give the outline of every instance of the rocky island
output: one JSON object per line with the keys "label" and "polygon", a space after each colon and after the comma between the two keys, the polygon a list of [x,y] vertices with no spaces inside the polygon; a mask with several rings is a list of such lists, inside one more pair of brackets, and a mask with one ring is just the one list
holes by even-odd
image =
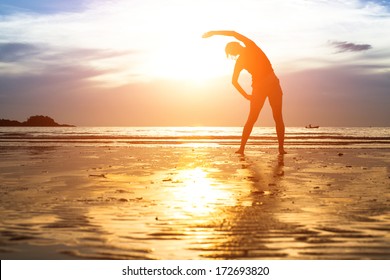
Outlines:
{"label": "rocky island", "polygon": [[59,124],[52,119],[51,117],[39,115],[35,115],[37,116],[33,116],[29,117],[27,121],[21,122],[14,120],[0,119],[0,126],[14,126],[33,127],[74,127],[73,125],[63,124]]}

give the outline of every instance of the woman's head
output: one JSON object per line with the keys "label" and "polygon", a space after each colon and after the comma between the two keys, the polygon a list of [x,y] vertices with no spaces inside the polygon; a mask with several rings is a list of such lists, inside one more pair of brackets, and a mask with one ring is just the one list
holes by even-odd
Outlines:
{"label": "woman's head", "polygon": [[241,54],[242,51],[244,47],[238,42],[230,42],[226,45],[225,50],[227,57],[235,57]]}

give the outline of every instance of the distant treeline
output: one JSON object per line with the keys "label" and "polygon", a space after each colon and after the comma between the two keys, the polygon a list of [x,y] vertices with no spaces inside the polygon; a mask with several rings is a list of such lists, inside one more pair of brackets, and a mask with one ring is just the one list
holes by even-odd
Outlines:
{"label": "distant treeline", "polygon": [[61,124],[56,123],[53,119],[47,116],[38,115],[29,117],[27,121],[21,122],[14,120],[0,119],[0,126],[32,126],[36,127],[40,126],[47,127],[54,127],[58,126],[65,127],[73,127],[73,125]]}

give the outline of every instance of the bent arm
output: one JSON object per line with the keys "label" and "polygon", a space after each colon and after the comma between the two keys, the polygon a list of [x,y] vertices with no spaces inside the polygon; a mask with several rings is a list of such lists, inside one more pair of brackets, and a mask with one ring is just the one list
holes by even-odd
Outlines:
{"label": "bent arm", "polygon": [[250,100],[250,97],[252,97],[248,94],[246,92],[241,86],[238,81],[239,76],[242,69],[241,67],[236,64],[236,66],[235,66],[232,78],[232,83],[233,85],[238,91],[245,99]]}
{"label": "bent arm", "polygon": [[219,30],[217,31],[211,31],[204,33],[202,37],[204,38],[208,38],[212,36],[218,35],[223,36],[228,36],[233,37],[245,44],[247,46],[254,43],[253,41],[243,35],[239,33],[234,31]]}

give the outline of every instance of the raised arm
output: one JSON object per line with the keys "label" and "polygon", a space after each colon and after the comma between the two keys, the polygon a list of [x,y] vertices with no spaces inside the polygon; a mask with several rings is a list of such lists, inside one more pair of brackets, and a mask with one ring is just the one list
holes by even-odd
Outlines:
{"label": "raised arm", "polygon": [[218,35],[223,36],[230,36],[235,38],[245,44],[245,46],[247,46],[253,44],[254,44],[254,42],[248,38],[238,32],[232,31],[218,30],[220,31],[211,31],[204,33],[202,37],[204,38],[208,38],[212,36]]}

